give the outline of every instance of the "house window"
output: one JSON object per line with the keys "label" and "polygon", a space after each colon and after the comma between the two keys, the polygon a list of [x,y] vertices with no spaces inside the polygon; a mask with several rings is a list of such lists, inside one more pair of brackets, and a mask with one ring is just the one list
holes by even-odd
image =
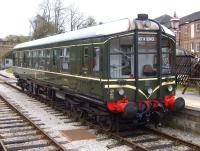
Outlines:
{"label": "house window", "polygon": [[196,44],[196,52],[200,52],[200,42]]}
{"label": "house window", "polygon": [[200,23],[196,24],[196,32],[199,32],[200,30]]}
{"label": "house window", "polygon": [[191,50],[194,50],[194,42],[192,42],[191,45]]}
{"label": "house window", "polygon": [[9,60],[4,61],[7,63],[5,64],[9,64]]}
{"label": "house window", "polygon": [[191,24],[191,38],[194,38],[194,34],[195,32],[194,28],[194,24]]}

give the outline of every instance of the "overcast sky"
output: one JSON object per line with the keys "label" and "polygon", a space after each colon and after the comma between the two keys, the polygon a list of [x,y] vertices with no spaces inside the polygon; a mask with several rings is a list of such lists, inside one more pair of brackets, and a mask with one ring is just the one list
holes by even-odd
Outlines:
{"label": "overcast sky", "polygon": [[[189,14],[200,10],[200,1],[196,0],[64,0],[65,6],[69,5],[73,3],[80,9],[78,10],[88,16],[92,16],[98,21],[107,22],[123,18],[136,18],[138,13],[148,13],[150,18],[155,18],[160,16],[164,14],[167,14],[172,16],[174,11],[178,12],[177,13],[178,17],[182,17]],[[29,35],[30,31],[30,25],[29,20],[35,16],[39,9],[39,4],[44,0],[0,0],[0,38],[4,38],[6,36],[10,34],[19,35]]]}

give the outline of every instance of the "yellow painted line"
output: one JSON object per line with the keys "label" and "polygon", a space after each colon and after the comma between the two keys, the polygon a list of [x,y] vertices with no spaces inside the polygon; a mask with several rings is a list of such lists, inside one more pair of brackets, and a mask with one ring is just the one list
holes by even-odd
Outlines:
{"label": "yellow painted line", "polygon": [[[106,85],[103,87],[108,88],[126,88],[136,90],[136,87],[131,85]],[[138,91],[147,99],[147,97],[145,93],[143,91],[139,89]]]}
{"label": "yellow painted line", "polygon": [[30,70],[37,72],[41,72],[55,74],[64,76],[73,77],[84,79],[93,80],[97,81],[101,81],[101,79],[97,78],[93,78],[89,77],[79,76],[70,74],[66,74],[55,72],[41,70],[28,68],[18,67],[14,66],[14,67],[23,69]]}
{"label": "yellow painted line", "polygon": [[[104,79],[89,77],[80,76],[71,74],[63,73],[54,72],[42,70],[37,69],[27,68],[15,66],[12,67],[19,68],[26,70],[31,70],[37,72],[41,72],[55,74],[65,76],[78,78],[92,80],[106,82],[116,82],[121,80],[128,81],[135,81],[135,79]],[[159,78],[145,78],[143,79],[137,79],[140,81],[157,80]],[[168,77],[164,77],[161,79],[174,78],[175,78],[175,76],[172,76]]]}
{"label": "yellow painted line", "polygon": [[[103,87],[107,89],[110,88],[114,89],[121,88],[126,88],[134,90],[136,90],[136,87],[131,85],[120,85],[112,84],[110,85],[106,85]],[[146,99],[149,99],[154,92],[159,89],[160,85],[159,87],[158,85],[148,97],[141,89],[138,89],[139,92],[144,96],[145,96]],[[173,84],[175,84],[175,81],[171,81],[173,82],[162,82],[162,86]]]}
{"label": "yellow painted line", "polygon": [[[171,81],[173,82],[162,82],[161,86],[162,85],[163,86],[168,85],[175,84],[175,81]],[[149,96],[148,99],[152,96],[152,94],[160,88],[160,86],[158,85]]]}
{"label": "yellow painted line", "polygon": [[104,88],[127,88],[131,89],[136,90],[136,87],[131,85],[105,85]]}

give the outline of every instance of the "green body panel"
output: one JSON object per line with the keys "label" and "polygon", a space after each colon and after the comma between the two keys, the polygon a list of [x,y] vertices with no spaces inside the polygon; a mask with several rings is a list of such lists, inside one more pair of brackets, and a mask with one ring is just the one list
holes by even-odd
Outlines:
{"label": "green body panel", "polygon": [[[120,96],[118,92],[120,88],[124,89],[125,93],[124,95],[129,99],[127,100],[133,101],[135,96],[135,83],[134,79],[110,79],[109,45],[108,37],[101,38],[93,38],[84,40],[80,40],[68,42],[57,43],[49,45],[45,45],[38,47],[25,49],[15,50],[15,59],[14,57],[15,62],[14,73],[22,78],[27,79],[34,79],[43,82],[47,84],[54,85],[60,88],[78,93],[89,96],[99,99],[103,101],[115,101],[123,99],[124,96]],[[138,100],[158,99],[158,91],[159,89],[158,78],[154,77],[147,77],[139,80],[138,89],[139,91],[138,96]],[[162,88],[162,92],[163,96],[169,95],[175,93],[175,76],[163,76],[162,82],[163,84]],[[69,63],[68,62],[69,67],[67,70],[63,71],[61,67],[60,56],[62,48],[67,48],[70,54]],[[93,51],[95,47],[100,48],[100,71],[93,71]],[[39,57],[38,50],[43,50],[45,56]],[[152,95],[148,95],[147,88],[151,88],[153,91]],[[168,91],[168,85],[173,85],[173,91],[171,92]],[[28,53],[29,51],[32,57],[28,57]],[[88,52],[84,53],[87,48]],[[175,54],[175,50],[173,53]]]}
{"label": "green body panel", "polygon": [[14,72],[18,74],[21,78],[28,79],[32,79],[37,80],[41,82],[44,82],[49,85],[56,86],[60,88],[76,92],[77,93],[82,93],[80,94],[91,96],[99,99],[104,100],[103,90],[101,86],[102,86],[102,82],[100,81],[87,79],[83,78],[83,79],[71,76],[66,76],[64,73],[63,75],[54,73],[52,72],[50,73],[37,70],[30,69],[26,68],[14,67]]}
{"label": "green body panel", "polygon": [[[124,98],[118,94],[118,90],[121,86],[124,90],[125,92],[124,96],[125,95],[129,101],[134,101],[135,91],[135,89],[133,89],[134,85],[134,80],[130,81],[132,79],[125,80],[124,78],[123,84],[116,80],[114,81],[110,81],[107,79],[99,79],[98,81],[98,78],[90,79],[88,77],[64,74],[60,74],[52,72],[45,72],[37,70],[29,69],[28,68],[15,67],[14,72],[26,79],[35,79],[39,81],[44,82],[48,84],[54,85],[58,87],[78,93],[96,98],[105,101],[109,100],[110,101],[122,100]],[[141,100],[154,99],[158,99],[158,89],[155,88],[159,86],[158,85],[157,79],[152,80],[140,79],[139,84],[139,96],[137,101]],[[169,83],[169,84],[173,86],[173,90],[175,90],[175,86],[174,77],[170,77],[162,80],[162,83]],[[169,95],[173,92],[169,92],[167,86],[169,85],[165,85],[163,86],[162,87],[162,92],[164,96]],[[152,88],[154,92],[150,96],[147,91],[148,88]],[[110,87],[114,85],[120,86],[118,88],[112,88]],[[130,88],[122,87],[126,85],[127,85],[132,88]],[[106,88],[106,85],[108,85],[108,88]]]}
{"label": "green body panel", "polygon": [[[118,91],[120,88],[124,89],[125,93],[124,94],[127,98],[129,100],[136,101],[134,100],[135,94],[135,82],[133,79],[131,82],[129,78],[127,82],[124,78],[123,83],[113,81],[109,81],[109,85],[110,87],[107,93],[109,93],[110,97],[110,101],[122,100],[124,96],[120,96],[118,92]],[[139,88],[139,94],[138,99],[137,101],[141,100],[154,99],[158,99],[158,81],[156,77],[154,80],[148,79],[139,79],[139,85],[138,90]],[[162,79],[162,83],[164,83],[167,85],[163,85],[162,88],[162,94],[165,96],[172,94],[176,93],[175,92],[176,85],[175,84],[175,77],[167,77],[164,79]],[[173,91],[171,92],[168,91],[168,85],[172,85],[173,87]],[[150,88],[154,91],[151,95],[148,94],[147,89]],[[117,88],[112,88],[112,85],[116,85],[119,87]],[[114,92],[114,97],[113,94],[113,90]]]}

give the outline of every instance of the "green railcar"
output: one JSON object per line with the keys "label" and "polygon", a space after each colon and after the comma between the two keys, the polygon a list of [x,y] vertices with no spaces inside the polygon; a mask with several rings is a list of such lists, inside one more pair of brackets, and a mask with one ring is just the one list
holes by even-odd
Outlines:
{"label": "green railcar", "polygon": [[153,20],[149,19],[147,15],[138,15],[138,18],[134,20],[125,19],[100,25],[66,33],[40,39],[20,44],[14,48],[14,73],[18,80],[18,85],[25,90],[50,100],[62,100],[66,102],[66,107],[70,110],[73,108],[82,113],[91,114],[97,118],[99,123],[112,123],[111,117],[115,117],[125,120],[141,122],[154,121],[160,118],[160,114],[171,110],[176,111],[184,108],[184,100],[181,98],[175,99],[176,80],[175,69],[175,35],[170,30]]}

